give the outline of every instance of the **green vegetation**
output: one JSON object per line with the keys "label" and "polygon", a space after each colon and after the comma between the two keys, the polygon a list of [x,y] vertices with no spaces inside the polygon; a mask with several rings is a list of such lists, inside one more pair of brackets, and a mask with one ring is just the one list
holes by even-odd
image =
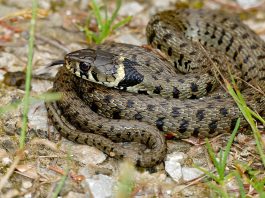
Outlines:
{"label": "green vegetation", "polygon": [[[106,4],[105,4],[103,9],[104,15],[104,17],[101,11],[100,7],[96,1],[97,0],[92,0],[91,3],[92,12],[93,16],[96,19],[98,32],[95,32],[89,29],[89,24],[86,25],[83,29],[85,33],[87,39],[90,44],[91,41],[97,44],[98,44],[102,43],[111,33],[120,27],[126,24],[130,21],[132,17],[130,16],[114,24],[114,22],[116,19],[121,6],[122,0],[116,0],[116,8],[110,17],[109,16]],[[90,18],[88,18],[88,22],[90,23]]]}
{"label": "green vegetation", "polygon": [[28,60],[26,74],[25,94],[24,98],[23,107],[23,111],[22,126],[19,144],[20,145],[20,149],[23,149],[25,144],[26,133],[28,120],[28,116],[30,101],[30,94],[31,82],[32,64],[33,54],[34,44],[35,32],[35,28],[37,12],[37,0],[33,0],[32,3],[32,15],[30,27],[30,34],[28,46]]}
{"label": "green vegetation", "polygon": [[[208,152],[216,170],[217,174],[213,174],[213,173],[201,167],[195,166],[202,171],[215,182],[208,182],[209,187],[213,189],[219,196],[226,198],[232,197],[232,194],[227,192],[226,183],[234,177],[238,184],[238,192],[242,198],[246,197],[246,194],[243,181],[244,181],[251,186],[256,190],[260,197],[265,197],[265,191],[264,187],[265,183],[265,178],[259,178],[259,175],[261,175],[261,172],[256,170],[251,169],[249,165],[244,165],[243,169],[242,166],[239,162],[235,162],[236,170],[232,170],[226,172],[227,160],[233,141],[238,130],[240,125],[240,119],[238,119],[234,130],[233,131],[225,148],[225,151],[220,151],[219,156],[215,154],[207,138],[206,145]],[[261,135],[258,129],[254,117],[258,120],[264,125],[265,123],[263,118],[255,112],[250,109],[247,105],[235,82],[234,78],[232,76],[232,84],[224,79],[225,83],[227,89],[229,94],[233,97],[243,115],[248,122],[251,127],[255,140],[258,152],[265,169],[265,154],[264,156],[265,147],[261,139]]]}
{"label": "green vegetation", "polygon": [[206,145],[211,159],[216,169],[217,173],[217,175],[216,175],[209,171],[203,168],[196,166],[199,170],[203,171],[206,175],[215,181],[219,186],[209,183],[209,186],[217,192],[223,197],[224,197],[228,198],[229,196],[225,189],[225,185],[227,180],[231,178],[231,174],[225,175],[225,171],[227,163],[227,159],[232,145],[233,141],[238,130],[240,125],[240,119],[238,119],[236,123],[236,125],[233,131],[225,148],[225,151],[220,151],[219,156],[220,157],[216,156],[207,138],[206,141]]}
{"label": "green vegetation", "polygon": [[136,171],[134,166],[129,162],[126,161],[121,164],[120,169],[117,186],[114,197],[119,198],[127,197],[131,197],[131,194],[135,186],[135,180],[134,182],[135,173]]}

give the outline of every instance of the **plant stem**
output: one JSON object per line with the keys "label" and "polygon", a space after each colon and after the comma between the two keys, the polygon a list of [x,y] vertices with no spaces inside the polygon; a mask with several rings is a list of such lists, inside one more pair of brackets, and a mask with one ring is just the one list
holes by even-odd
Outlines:
{"label": "plant stem", "polygon": [[28,46],[28,60],[26,74],[25,93],[24,100],[23,111],[22,126],[19,143],[20,149],[23,149],[25,144],[26,133],[28,120],[28,116],[30,100],[29,101],[30,94],[32,66],[33,53],[34,43],[35,27],[37,11],[37,0],[32,0],[32,16],[30,26],[30,34]]}

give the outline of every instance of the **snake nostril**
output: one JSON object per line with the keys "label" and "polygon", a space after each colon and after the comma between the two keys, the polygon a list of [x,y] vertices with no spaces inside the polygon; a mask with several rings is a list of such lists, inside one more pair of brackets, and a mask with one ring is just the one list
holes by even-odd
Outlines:
{"label": "snake nostril", "polygon": [[89,63],[85,62],[80,62],[79,64],[80,70],[85,71],[85,72],[89,70],[90,68],[91,67]]}

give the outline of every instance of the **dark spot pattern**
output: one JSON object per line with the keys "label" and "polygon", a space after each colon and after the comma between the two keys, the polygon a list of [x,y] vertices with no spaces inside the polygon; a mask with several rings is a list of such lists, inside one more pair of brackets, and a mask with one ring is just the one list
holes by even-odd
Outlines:
{"label": "dark spot pattern", "polygon": [[177,107],[172,107],[172,109],[171,113],[172,117],[179,117],[181,115],[180,111],[181,109]]}
{"label": "dark spot pattern", "polygon": [[226,30],[222,29],[220,38],[218,39],[218,43],[220,46],[223,42],[223,39],[225,35],[225,31]]}
{"label": "dark spot pattern", "polygon": [[265,59],[265,55],[261,55],[257,56],[257,59],[260,60]]}
{"label": "dark spot pattern", "polygon": [[171,56],[172,56],[172,47],[169,47],[167,51],[168,55]]}
{"label": "dark spot pattern", "polygon": [[237,118],[235,118],[231,120],[230,127],[230,131],[233,131],[235,127],[237,120]]}
{"label": "dark spot pattern", "polygon": [[226,48],[226,52],[228,52],[233,44],[234,40],[234,39],[235,38],[231,37],[228,44]]}
{"label": "dark spot pattern", "polygon": [[189,123],[190,122],[184,119],[182,119],[180,123],[179,130],[180,133],[183,133],[187,131]]}
{"label": "dark spot pattern", "polygon": [[147,110],[150,111],[154,111],[155,107],[155,105],[149,104],[147,106]]}
{"label": "dark spot pattern", "polygon": [[[180,54],[180,56],[178,60],[178,63],[181,67],[182,65],[182,63],[184,56],[183,54]],[[177,67],[176,64],[175,67]]]}
{"label": "dark spot pattern", "polygon": [[244,33],[242,36],[243,39],[245,39],[249,37],[249,34],[248,33]]}
{"label": "dark spot pattern", "polygon": [[138,94],[148,95],[147,90],[138,90]]}
{"label": "dark spot pattern", "polygon": [[225,118],[227,116],[228,112],[226,108],[221,108],[220,110],[220,114],[224,116]]}
{"label": "dark spot pattern", "polygon": [[258,48],[259,46],[257,44],[253,44],[249,47],[254,50]]}
{"label": "dark spot pattern", "polygon": [[197,110],[196,116],[199,121],[202,121],[203,120],[205,116],[204,112],[206,111],[202,109],[198,109],[200,110]]}
{"label": "dark spot pattern", "polygon": [[191,91],[193,92],[197,92],[198,90],[198,85],[194,83],[191,83]]}
{"label": "dark spot pattern", "polygon": [[181,43],[179,47],[182,48],[186,47],[188,44],[186,43]]}
{"label": "dark spot pattern", "polygon": [[238,26],[238,24],[237,23],[233,23],[231,27],[232,30],[235,30]]}
{"label": "dark spot pattern", "polygon": [[167,40],[172,38],[172,34],[168,33],[164,35],[163,39],[166,43]]}
{"label": "dark spot pattern", "polygon": [[154,32],[152,32],[148,39],[148,43],[151,44],[153,43],[155,36],[156,38],[156,33]]}
{"label": "dark spot pattern", "polygon": [[198,137],[199,133],[199,128],[194,128],[192,135],[195,137]]}
{"label": "dark spot pattern", "polygon": [[207,93],[208,93],[212,90],[213,86],[214,85],[210,82],[208,82],[206,88]]}
{"label": "dark spot pattern", "polygon": [[156,123],[156,127],[161,131],[163,131],[164,121],[165,118],[163,116],[162,118],[158,118],[155,123]]}
{"label": "dark spot pattern", "polygon": [[112,98],[114,98],[110,95],[106,95],[103,100],[105,103],[110,103]]}
{"label": "dark spot pattern", "polygon": [[179,98],[180,91],[175,87],[173,87],[173,98]]}
{"label": "dark spot pattern", "polygon": [[92,102],[90,107],[92,111],[93,111],[97,113],[99,108],[97,104],[93,102]]}
{"label": "dark spot pattern", "polygon": [[138,113],[134,115],[135,119],[141,121],[143,118],[143,116],[139,113]]}
{"label": "dark spot pattern", "polygon": [[127,106],[128,108],[132,108],[134,104],[135,103],[131,100],[127,100]]}
{"label": "dark spot pattern", "polygon": [[212,120],[212,122],[208,125],[209,127],[209,134],[212,134],[216,131],[217,127],[217,120]]}
{"label": "dark spot pattern", "polygon": [[119,110],[115,110],[117,111],[113,111],[113,116],[112,114],[113,119],[121,119],[120,113],[122,112]]}
{"label": "dark spot pattern", "polygon": [[238,55],[238,52],[236,50],[233,55],[233,60],[235,60],[235,62]]}
{"label": "dark spot pattern", "polygon": [[213,27],[213,31],[211,37],[211,39],[215,39],[216,38],[215,34],[217,30],[217,26],[215,24]]}
{"label": "dark spot pattern", "polygon": [[187,60],[189,61],[184,62],[185,68],[187,70],[189,65],[191,62],[191,60]]}
{"label": "dark spot pattern", "polygon": [[160,94],[162,89],[163,89],[161,85],[157,86],[156,86],[153,92],[153,93],[158,94]]}
{"label": "dark spot pattern", "polygon": [[250,56],[248,54],[243,60],[243,61],[245,64],[248,63]]}

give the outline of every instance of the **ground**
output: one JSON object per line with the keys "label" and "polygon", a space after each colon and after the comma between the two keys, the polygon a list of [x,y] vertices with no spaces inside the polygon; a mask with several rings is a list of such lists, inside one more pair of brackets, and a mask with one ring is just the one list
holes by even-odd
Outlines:
{"label": "ground", "polygon": [[[28,129],[24,156],[7,182],[2,186],[1,180],[8,172],[8,168],[14,163],[18,148],[21,123],[21,108],[13,111],[9,111],[1,117],[0,160],[0,197],[51,197],[67,166],[70,171],[65,183],[60,193],[61,197],[111,197],[116,192],[120,190],[122,175],[131,172],[134,176],[134,187],[131,193],[131,197],[211,197],[213,192],[206,184],[207,178],[193,164],[203,167],[214,172],[214,168],[209,157],[203,141],[199,142],[195,139],[176,141],[168,141],[168,154],[165,162],[152,169],[140,169],[136,172],[129,164],[122,164],[118,161],[108,157],[97,149],[86,145],[79,145],[62,138],[47,118],[47,113],[43,101],[36,101],[30,107]],[[87,41],[81,27],[91,12],[89,8],[89,1],[62,1],[42,0],[38,2],[40,8],[37,21],[35,47],[33,65],[32,96],[40,95],[52,87],[52,81],[39,79],[39,75],[52,77],[56,74],[58,67],[47,67],[48,64],[55,60],[62,59],[67,52],[87,47]],[[6,76],[10,72],[24,72],[27,62],[29,28],[31,1],[27,0],[10,0],[0,3],[0,81],[0,102],[1,106],[19,101],[24,96],[24,79],[16,80],[14,85],[13,79]],[[114,32],[107,40],[141,45],[146,43],[144,32],[147,23],[151,15],[161,10],[172,9],[183,4],[178,1],[169,0],[159,1],[152,0],[146,1],[124,1],[118,16],[118,20],[130,15],[134,16],[130,23]],[[229,1],[214,0],[210,1],[198,1],[188,4],[194,7],[202,5],[212,9],[224,9],[228,11],[238,12],[245,20],[261,37],[265,38],[265,28],[264,3],[257,1],[238,1],[239,5]],[[235,140],[229,156],[227,170],[233,169],[235,161],[251,163],[254,168],[258,169],[262,168],[252,135],[248,135],[248,131],[241,131]],[[221,135],[210,140],[213,144],[214,151],[218,152],[226,145],[229,135]],[[239,189],[232,179],[227,185],[229,190],[237,195]],[[115,6],[115,1],[108,1],[109,9],[113,10]],[[90,28],[95,28],[95,22],[91,19]]]}

